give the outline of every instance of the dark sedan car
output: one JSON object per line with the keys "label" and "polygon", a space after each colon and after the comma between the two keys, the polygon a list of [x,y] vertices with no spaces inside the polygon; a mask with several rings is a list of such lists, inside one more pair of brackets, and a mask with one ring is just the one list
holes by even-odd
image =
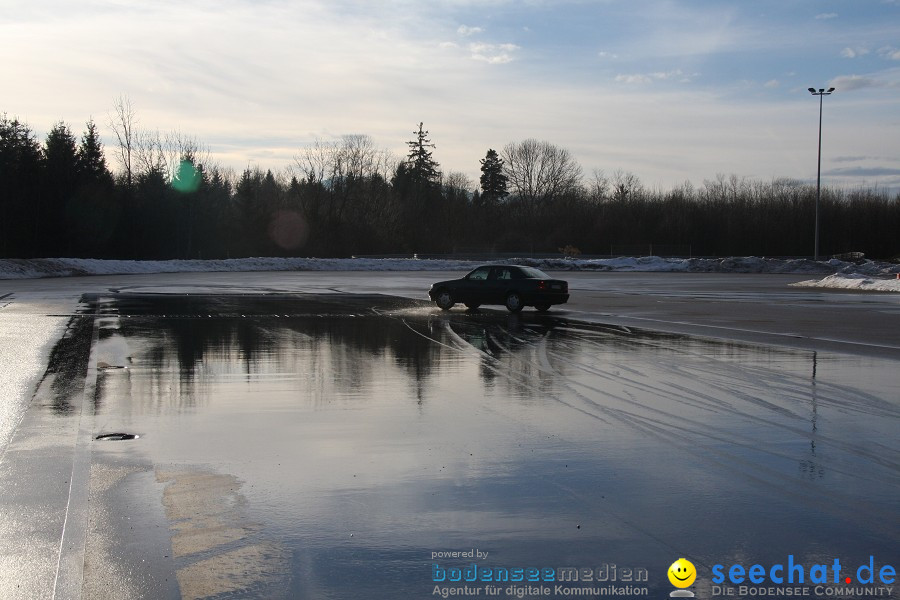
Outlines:
{"label": "dark sedan car", "polygon": [[434,283],[429,291],[430,298],[443,310],[448,310],[457,303],[462,303],[472,310],[483,304],[503,304],[510,312],[518,312],[525,306],[533,306],[539,311],[548,311],[551,305],[566,303],[569,297],[567,282],[553,278],[536,268],[524,266],[494,265],[485,265],[475,269],[462,278]]}

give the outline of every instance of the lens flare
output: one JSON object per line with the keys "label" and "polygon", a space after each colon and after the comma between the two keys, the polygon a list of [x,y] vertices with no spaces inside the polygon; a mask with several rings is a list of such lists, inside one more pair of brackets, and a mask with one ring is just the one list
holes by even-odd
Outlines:
{"label": "lens flare", "polygon": [[285,250],[294,250],[304,245],[308,239],[309,233],[309,227],[305,219],[299,212],[291,210],[279,210],[273,216],[268,229],[268,233],[271,240],[281,248]]}
{"label": "lens flare", "polygon": [[190,193],[198,190],[201,180],[201,174],[190,160],[181,160],[171,183],[173,189],[182,193]]}

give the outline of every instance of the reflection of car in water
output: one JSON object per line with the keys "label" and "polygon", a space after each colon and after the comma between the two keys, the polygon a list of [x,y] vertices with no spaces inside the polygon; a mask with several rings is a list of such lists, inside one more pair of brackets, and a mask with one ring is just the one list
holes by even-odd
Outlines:
{"label": "reflection of car in water", "polygon": [[430,298],[443,310],[448,310],[458,303],[462,303],[472,310],[483,304],[504,304],[510,312],[518,312],[525,306],[533,306],[539,311],[547,311],[552,305],[566,303],[569,297],[567,282],[553,278],[536,268],[524,266],[494,265],[485,265],[475,269],[462,278],[434,283],[429,291]]}

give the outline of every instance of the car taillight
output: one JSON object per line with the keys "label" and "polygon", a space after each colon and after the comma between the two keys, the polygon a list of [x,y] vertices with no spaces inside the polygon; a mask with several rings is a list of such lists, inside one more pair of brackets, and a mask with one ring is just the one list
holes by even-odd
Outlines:
{"label": "car taillight", "polygon": [[537,285],[537,289],[542,291],[545,290],[546,290],[546,282],[544,281],[539,281]]}

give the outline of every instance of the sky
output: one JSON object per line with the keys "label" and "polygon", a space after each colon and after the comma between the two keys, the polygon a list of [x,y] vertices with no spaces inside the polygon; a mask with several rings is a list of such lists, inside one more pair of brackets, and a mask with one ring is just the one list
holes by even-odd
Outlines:
{"label": "sky", "polygon": [[115,142],[109,123],[117,97],[128,97],[142,129],[176,131],[199,140],[222,167],[284,170],[305,147],[348,134],[368,134],[378,146],[403,157],[420,121],[428,129],[441,170],[465,173],[476,183],[485,151],[535,137],[571,151],[589,180],[595,171],[635,173],[647,187],[666,190],[689,181],[697,187],[721,174],[765,180],[782,177],[816,181],[819,102],[806,88],[837,88],[823,103],[822,184],[900,190],[900,0],[369,0],[195,0],[0,0],[0,113],[27,122],[41,140],[56,121],[66,122],[79,137],[88,118],[97,122],[108,146]]}

